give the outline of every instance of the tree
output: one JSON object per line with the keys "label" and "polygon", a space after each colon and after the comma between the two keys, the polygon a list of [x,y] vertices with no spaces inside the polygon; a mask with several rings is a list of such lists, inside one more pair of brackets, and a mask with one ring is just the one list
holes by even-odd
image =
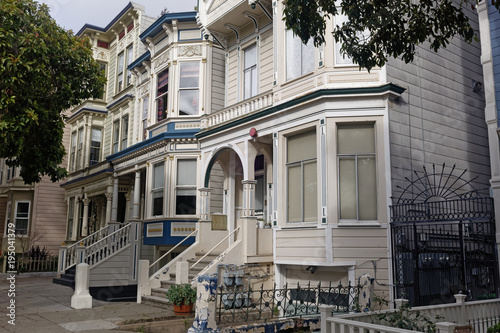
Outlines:
{"label": "tree", "polygon": [[[325,42],[326,24],[325,20],[339,14],[346,15],[347,21],[341,25],[335,25],[333,33],[336,42],[341,43],[341,52],[352,58],[356,64],[369,70],[376,66],[382,67],[387,61],[389,57],[401,57],[406,63],[411,62],[414,58],[417,46],[428,41],[432,50],[436,51],[448,45],[452,37],[459,36],[469,43],[475,38],[475,33],[469,21],[467,14],[467,10],[475,10],[476,0],[460,0],[459,2],[451,0],[343,0],[339,1],[329,0],[284,0],[284,19],[287,28],[292,30],[305,43],[312,37],[316,46]],[[500,0],[494,3],[498,10],[500,4]]]}
{"label": "tree", "polygon": [[30,0],[0,0],[0,157],[5,158],[7,165],[20,168],[21,176],[27,184],[40,181],[42,176],[48,175],[53,182],[61,179],[68,174],[60,165],[65,154],[65,149],[62,142],[64,123],[63,111],[88,99],[102,96],[105,78],[93,56],[89,42],[58,26],[50,16],[48,6]]}

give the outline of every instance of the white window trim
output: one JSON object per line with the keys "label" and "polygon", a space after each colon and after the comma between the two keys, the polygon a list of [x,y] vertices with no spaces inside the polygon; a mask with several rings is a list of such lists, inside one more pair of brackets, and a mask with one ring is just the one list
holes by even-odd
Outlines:
{"label": "white window trim", "polygon": [[[199,61],[183,61],[178,63],[178,79],[176,83],[178,88],[177,93],[177,102],[176,115],[179,117],[199,117],[201,114],[201,89],[202,77],[201,73],[202,67],[202,63]],[[191,115],[181,115],[180,112],[181,91],[194,91],[195,89],[198,93],[198,107],[197,114]],[[181,88],[181,65],[184,63],[194,63],[198,64],[198,87],[187,87]]]}
{"label": "white window trim", "polygon": [[[147,215],[151,218],[158,218],[162,217],[167,216],[166,207],[166,201],[167,197],[166,192],[167,184],[166,186],[167,168],[168,168],[167,163],[168,161],[164,159],[155,160],[150,162],[150,170],[148,180],[148,184],[149,189],[148,194],[149,202],[147,205],[147,210],[148,214]],[[153,192],[159,192],[162,191],[163,195],[163,200],[162,215],[153,215]],[[163,163],[164,167],[163,178],[163,186],[160,188],[153,188],[154,184],[154,166],[161,163]]]}
{"label": "white window trim", "polygon": [[[99,127],[91,127],[90,133],[91,132],[90,136],[89,149],[89,157],[88,162],[90,167],[91,166],[97,164],[101,162],[101,158],[103,150],[103,128]],[[97,130],[101,132],[101,138],[99,148],[99,152],[96,163],[92,164],[91,156],[92,156],[91,152],[93,147],[92,142],[93,142],[92,137],[93,131],[96,130]]]}
{"label": "white window trim", "polygon": [[[171,98],[169,98],[170,92],[172,88],[172,82],[171,77],[172,73],[171,66],[166,66],[168,67],[164,67],[155,74],[155,80],[154,85],[155,89],[154,106],[154,123],[158,123],[163,121],[168,118],[169,109],[169,105],[171,102]],[[161,73],[165,72],[163,71],[168,71],[168,84],[167,82],[168,87],[167,91],[158,96],[158,79]],[[162,120],[158,120],[158,100],[164,96],[167,96],[167,102],[165,106],[165,116]],[[148,114],[150,111],[148,105]]]}
{"label": "white window trim", "polygon": [[[259,94],[260,83],[259,76],[259,53],[260,49],[259,48],[258,43],[253,43],[244,47],[242,51],[243,55],[241,58],[242,66],[242,87],[243,91],[242,92],[243,100],[247,99],[251,99]],[[245,73],[249,71],[252,73],[254,70],[256,73],[256,84],[255,82],[256,89],[255,94],[251,94],[251,96],[245,96],[245,87],[246,89],[245,80]],[[254,47],[255,47],[255,64],[247,69],[245,66],[245,55],[248,49]],[[253,86],[251,83],[251,87]],[[252,78],[252,76],[249,77]]]}

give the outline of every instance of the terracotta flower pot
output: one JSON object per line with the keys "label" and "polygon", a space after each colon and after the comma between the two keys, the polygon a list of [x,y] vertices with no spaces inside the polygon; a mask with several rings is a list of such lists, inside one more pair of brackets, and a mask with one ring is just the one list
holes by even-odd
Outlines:
{"label": "terracotta flower pot", "polygon": [[179,315],[183,315],[191,313],[193,310],[193,308],[194,304],[184,305],[185,304],[178,306],[177,305],[173,305],[174,311],[175,314]]}

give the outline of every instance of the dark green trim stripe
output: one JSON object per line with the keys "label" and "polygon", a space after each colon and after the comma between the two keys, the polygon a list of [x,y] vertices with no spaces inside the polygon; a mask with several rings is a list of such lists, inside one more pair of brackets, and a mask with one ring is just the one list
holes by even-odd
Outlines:
{"label": "dark green trim stripe", "polygon": [[308,94],[304,95],[292,100],[249,115],[245,117],[236,119],[215,128],[202,131],[196,134],[196,138],[200,139],[208,136],[228,129],[260,118],[300,104],[320,97],[346,95],[363,95],[378,94],[392,92],[398,94],[402,94],[406,89],[391,83],[389,83],[384,85],[375,87],[349,88],[327,89],[318,90]]}

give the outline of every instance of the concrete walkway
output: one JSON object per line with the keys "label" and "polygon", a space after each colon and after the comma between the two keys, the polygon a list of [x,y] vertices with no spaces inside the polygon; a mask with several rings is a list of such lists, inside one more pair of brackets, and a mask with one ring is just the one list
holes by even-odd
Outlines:
{"label": "concrete walkway", "polygon": [[[85,333],[96,332],[106,332],[112,330],[116,332],[123,332],[120,327],[124,328],[126,324],[173,319],[177,319],[171,310],[166,310],[151,306],[129,302],[106,302],[93,300],[93,308],[77,310],[70,308],[72,292],[71,288],[51,283],[53,276],[32,277],[16,276],[15,281],[12,285],[8,274],[0,274],[0,332],[40,333],[79,332]],[[13,312],[12,301],[15,307]]]}

